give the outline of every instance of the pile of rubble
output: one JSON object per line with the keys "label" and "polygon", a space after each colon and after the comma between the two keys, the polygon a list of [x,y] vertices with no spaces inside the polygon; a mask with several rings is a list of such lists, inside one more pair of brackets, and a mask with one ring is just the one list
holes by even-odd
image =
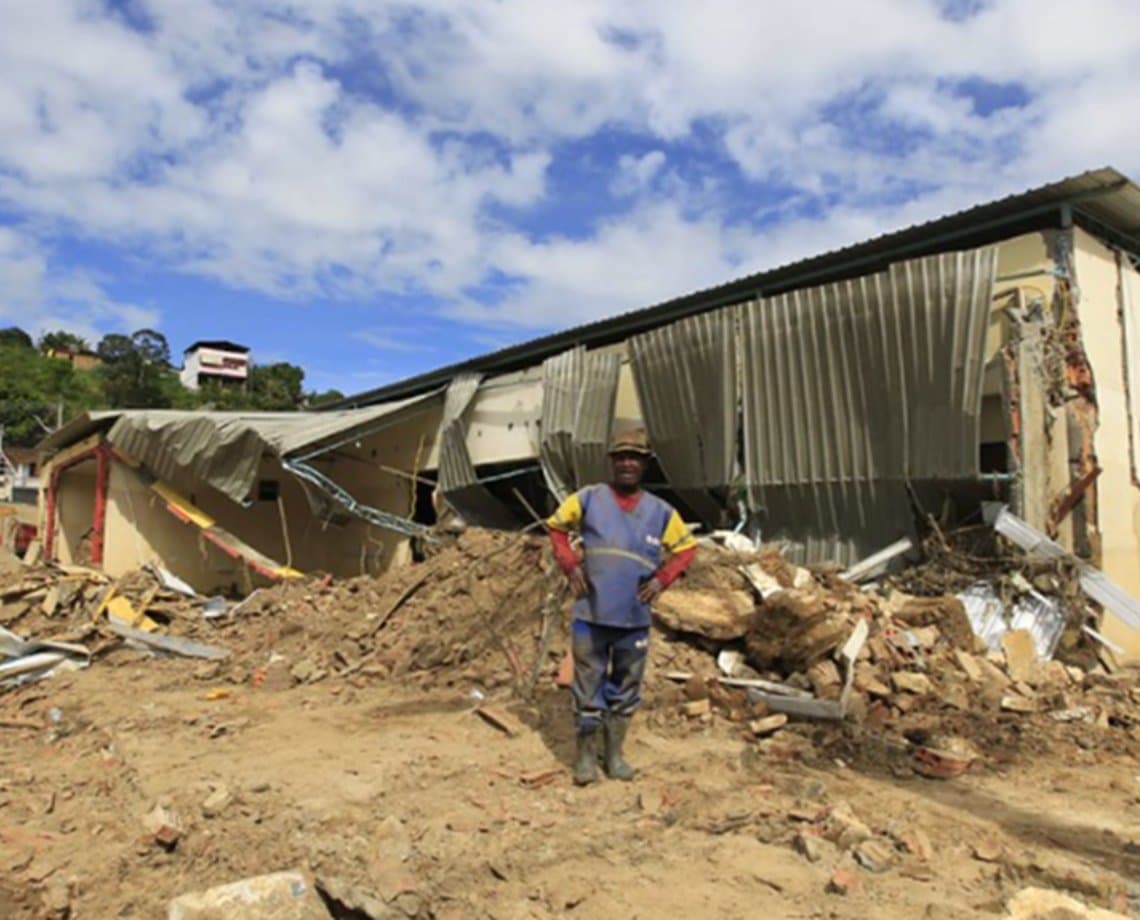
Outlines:
{"label": "pile of rubble", "polygon": [[[1082,616],[1073,617],[1074,572],[1065,559],[1034,562],[1023,557],[979,556],[953,549],[942,536],[922,565],[862,587],[827,566],[804,568],[789,563],[776,549],[732,550],[709,541],[682,582],[663,594],[656,607],[647,699],[704,724],[717,717],[741,724],[752,738],[768,738],[793,720],[828,720],[920,741],[915,768],[930,775],[956,775],[976,756],[975,744],[997,717],[1042,718],[1055,725],[1113,727],[1128,741],[1140,740],[1140,694],[1128,673],[1116,673],[1103,648],[1090,639]],[[308,578],[261,589],[238,602],[202,597],[157,567],[112,580],[92,569],[59,565],[6,566],[0,577],[0,625],[10,629],[0,679],[12,682],[41,676],[57,666],[80,666],[120,647],[212,661],[201,673],[207,679],[279,690],[328,680],[375,681],[398,679],[420,686],[455,686],[481,695],[502,687],[529,698],[542,679],[556,673],[565,686],[569,595],[541,536],[471,529],[424,561],[377,578]],[[1001,611],[1018,608],[1018,597],[1030,598],[1041,615],[1017,629]]]}
{"label": "pile of rubble", "polygon": [[796,719],[843,721],[861,733],[894,742],[918,773],[946,779],[967,770],[983,750],[1009,746],[1009,721],[1035,720],[1039,745],[1051,734],[1069,731],[1079,744],[1140,749],[1140,692],[1134,671],[1120,669],[1088,624],[1088,600],[1080,598],[1073,565],[1067,559],[1036,560],[1017,555],[975,556],[955,550],[941,534],[937,548],[927,550],[925,564],[861,587],[827,567],[795,567],[769,548],[748,559],[710,545],[705,552],[706,565],[717,567],[717,556],[734,559],[738,580],[700,578],[702,586],[687,584],[664,594],[656,615],[667,634],[696,636],[711,653],[700,667],[665,674],[678,684],[672,698],[684,714],[700,723],[719,718],[741,724],[747,734],[775,747],[783,743],[771,737]]}

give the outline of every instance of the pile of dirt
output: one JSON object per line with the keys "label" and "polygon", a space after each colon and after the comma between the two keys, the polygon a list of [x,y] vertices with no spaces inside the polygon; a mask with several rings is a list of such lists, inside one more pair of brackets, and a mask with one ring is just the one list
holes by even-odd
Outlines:
{"label": "pile of dirt", "polygon": [[[779,732],[787,697],[835,702],[844,723],[914,746],[915,740],[966,735],[973,745],[992,750],[1008,743],[1008,721],[1042,723],[1044,738],[1093,726],[1112,729],[1127,746],[1140,740],[1140,697],[1127,674],[1115,675],[1072,635],[1060,647],[1065,660],[1038,661],[1030,634],[1020,630],[1007,634],[1000,650],[989,650],[975,634],[961,599],[936,587],[960,588],[984,576],[1005,591],[1028,585],[1065,600],[1072,583],[1065,570],[1005,557],[988,560],[942,541],[922,565],[867,591],[844,580],[828,567],[808,569],[793,565],[770,547],[749,554],[706,545],[681,583],[667,591],[656,606],[646,702],[690,718],[727,718],[761,739]],[[202,666],[199,677],[220,683],[286,690],[298,685],[348,680],[358,687],[385,681],[458,688],[477,698],[500,687],[524,698],[565,667],[570,610],[569,592],[541,536],[470,529],[423,561],[378,577],[303,579],[278,584],[229,605],[179,592],[157,568],[113,580],[90,568],[47,565],[20,568],[0,578],[0,622],[27,638],[85,642],[96,658],[123,645],[155,649],[121,627],[193,641],[174,652],[221,659]],[[866,629],[850,668],[839,652],[863,623]]]}
{"label": "pile of dirt", "polygon": [[197,626],[197,635],[210,634],[232,652],[231,676],[242,681],[251,672],[267,672],[266,679],[280,686],[348,676],[367,679],[402,678],[409,673],[429,676],[433,680],[456,680],[460,675],[492,686],[526,679],[548,595],[562,591],[562,580],[554,575],[541,538],[472,529],[426,561],[397,570],[381,578],[363,576],[342,581],[310,580],[283,584],[257,592],[232,612],[208,627]]}

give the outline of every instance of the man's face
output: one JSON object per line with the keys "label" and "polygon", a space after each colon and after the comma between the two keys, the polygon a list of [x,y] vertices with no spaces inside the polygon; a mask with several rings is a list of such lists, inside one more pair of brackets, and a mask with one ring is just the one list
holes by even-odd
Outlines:
{"label": "man's face", "polygon": [[620,452],[611,456],[614,485],[627,489],[636,488],[641,483],[648,464],[648,459],[643,455],[633,452]]}

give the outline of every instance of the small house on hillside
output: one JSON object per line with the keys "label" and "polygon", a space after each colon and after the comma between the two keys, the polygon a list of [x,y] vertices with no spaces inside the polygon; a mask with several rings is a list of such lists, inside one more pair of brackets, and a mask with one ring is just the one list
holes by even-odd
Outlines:
{"label": "small house on hillside", "polygon": [[224,340],[201,340],[195,342],[185,349],[180,381],[185,388],[197,390],[207,381],[216,381],[227,384],[243,385],[249,377],[250,349],[243,345]]}

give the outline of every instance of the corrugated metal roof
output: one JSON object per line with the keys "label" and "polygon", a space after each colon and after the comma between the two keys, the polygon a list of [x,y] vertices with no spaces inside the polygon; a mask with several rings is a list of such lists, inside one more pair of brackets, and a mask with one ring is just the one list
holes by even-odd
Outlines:
{"label": "corrugated metal roof", "polygon": [[864,241],[648,307],[530,341],[350,397],[330,408],[368,405],[405,397],[443,384],[461,372],[502,373],[537,364],[551,356],[578,345],[595,346],[614,343],[659,325],[715,308],[814,285],[854,278],[882,270],[891,262],[952,249],[973,248],[1036,229],[1061,226],[1068,218],[1119,245],[1140,253],[1140,189],[1118,170],[1108,167],[1087,172]]}
{"label": "corrugated metal roof", "polygon": [[267,453],[281,457],[309,456],[373,428],[383,420],[400,420],[419,410],[427,411],[439,395],[437,391],[369,408],[331,412],[257,413],[156,410],[130,410],[84,413],[44,439],[36,449],[41,453],[53,451],[101,430],[108,430],[108,441],[142,461],[156,476],[168,479],[185,470],[206,481],[239,503],[249,496],[262,455]]}

